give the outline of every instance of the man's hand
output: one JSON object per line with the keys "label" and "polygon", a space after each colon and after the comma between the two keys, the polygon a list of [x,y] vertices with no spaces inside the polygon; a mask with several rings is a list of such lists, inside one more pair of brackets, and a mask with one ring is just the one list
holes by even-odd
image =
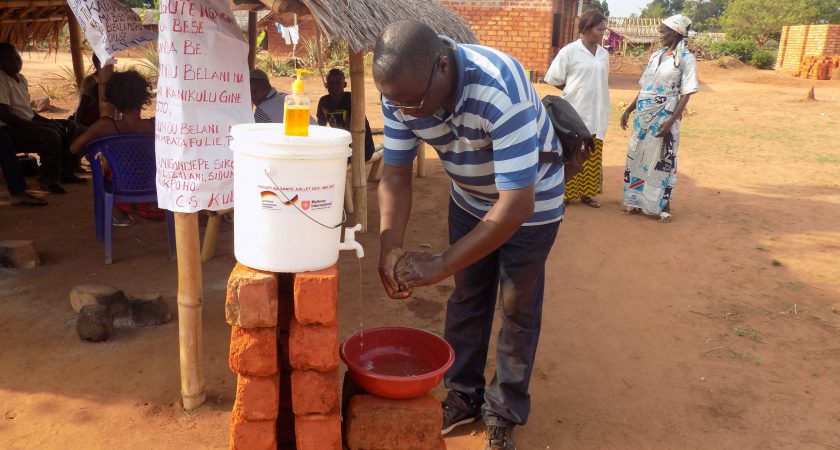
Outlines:
{"label": "man's hand", "polygon": [[396,266],[396,278],[399,284],[410,289],[415,287],[433,285],[452,274],[447,272],[444,266],[444,260],[442,256],[433,254],[426,252],[407,252],[399,261]]}
{"label": "man's hand", "polygon": [[674,124],[674,119],[672,118],[663,122],[662,126],[659,130],[655,137],[659,138],[668,136],[671,132],[671,130]]}
{"label": "man's hand", "polygon": [[395,274],[397,264],[406,253],[402,248],[392,248],[383,251],[380,256],[379,266],[378,268],[381,280],[384,288],[389,297],[393,299],[404,299],[412,295],[412,290],[400,285]]}

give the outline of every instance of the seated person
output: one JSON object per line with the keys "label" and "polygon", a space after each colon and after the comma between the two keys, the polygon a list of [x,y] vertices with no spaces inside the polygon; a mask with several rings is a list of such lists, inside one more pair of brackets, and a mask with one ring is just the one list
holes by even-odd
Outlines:
{"label": "seated person", "polygon": [[[270,85],[269,79],[266,73],[259,69],[253,69],[250,73],[250,87],[252,103],[256,108],[254,114],[255,123],[283,123],[284,119],[285,99],[288,94],[279,92]],[[310,117],[310,124],[316,124],[314,118]]]}
{"label": "seated person", "polygon": [[13,143],[6,133],[0,130],[0,167],[10,195],[10,203],[14,206],[24,205],[35,206],[42,206],[48,203],[44,200],[26,192],[27,187],[23,172],[16,155],[16,149]]}
{"label": "seated person", "polygon": [[34,112],[31,107],[27,80],[21,73],[22,59],[14,46],[8,43],[0,43],[0,126],[11,139],[17,149],[24,151],[38,151],[40,158],[39,180],[41,189],[58,194],[67,193],[61,183],[82,183],[87,180],[74,175],[79,167],[79,158],[69,153],[69,144],[78,133],[80,127],[72,121],[51,119],[46,118]]}
{"label": "seated person", "polygon": [[100,118],[99,102],[99,93],[98,74],[101,67],[98,57],[94,53],[92,60],[94,68],[94,72],[86,76],[83,80],[79,90],[80,94],[80,98],[75,113],[69,118],[82,126],[89,127]]}
{"label": "seated person", "polygon": [[[344,90],[347,85],[344,74],[340,69],[334,68],[327,73],[325,86],[329,94],[320,98],[317,108],[317,117],[318,125],[324,126],[328,124],[331,127],[344,129],[350,132],[351,110],[351,93]],[[372,134],[368,121],[365,117],[365,161],[369,161],[375,150]]]}
{"label": "seated person", "polygon": [[[120,134],[155,134],[155,122],[153,118],[143,120],[141,113],[144,107],[151,103],[151,86],[148,80],[135,70],[129,70],[124,72],[114,72],[105,88],[105,97],[108,102],[114,105],[118,118],[107,117],[98,119],[72,143],[70,149],[73,154],[80,154],[88,143],[98,138]],[[163,219],[163,212],[155,207],[139,203],[136,207],[136,212],[139,216],[151,219]],[[125,226],[129,224],[125,215],[116,213],[112,223],[117,226]],[[118,209],[127,212],[131,212],[135,209],[129,204],[117,204]],[[103,162],[103,170],[108,178],[107,165]]]}

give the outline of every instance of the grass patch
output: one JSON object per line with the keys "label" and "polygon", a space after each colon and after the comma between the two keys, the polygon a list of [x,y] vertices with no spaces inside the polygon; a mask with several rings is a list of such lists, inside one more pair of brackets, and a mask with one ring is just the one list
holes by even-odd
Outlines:
{"label": "grass patch", "polygon": [[756,342],[761,342],[763,338],[756,330],[749,328],[740,326],[736,326],[733,328],[737,336],[747,337]]}
{"label": "grass patch", "polygon": [[817,155],[816,160],[817,163],[830,164],[840,164],[840,155]]}

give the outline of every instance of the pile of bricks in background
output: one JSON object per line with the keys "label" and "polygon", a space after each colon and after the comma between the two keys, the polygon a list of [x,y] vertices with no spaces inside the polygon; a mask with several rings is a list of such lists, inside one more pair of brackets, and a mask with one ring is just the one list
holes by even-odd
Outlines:
{"label": "pile of bricks in background", "polygon": [[840,56],[811,56],[803,59],[799,71],[795,72],[793,76],[811,79],[824,80],[837,79],[840,75]]}
{"label": "pile of bricks in background", "polygon": [[776,68],[793,73],[800,71],[802,62],[812,56],[819,56],[840,55],[840,24],[815,24],[811,25],[783,26],[776,64]]}
{"label": "pile of bricks in background", "polygon": [[237,264],[229,278],[226,305],[226,320],[232,327],[230,354],[230,368],[239,375],[230,432],[232,449],[251,450],[296,448],[300,450],[342,450],[341,422],[339,414],[337,305],[338,271],[336,266],[316,272],[281,274],[259,271]]}

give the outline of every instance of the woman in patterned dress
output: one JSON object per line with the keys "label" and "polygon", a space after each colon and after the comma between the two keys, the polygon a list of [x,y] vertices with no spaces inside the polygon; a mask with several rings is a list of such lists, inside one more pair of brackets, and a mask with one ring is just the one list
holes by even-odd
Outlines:
{"label": "woman in patterned dress", "polygon": [[566,182],[565,202],[580,198],[583,203],[596,208],[601,206],[594,197],[603,192],[602,183],[602,165],[603,143],[610,118],[610,104],[608,80],[609,72],[609,53],[601,45],[606,28],[606,19],[596,10],[592,9],[583,13],[579,20],[580,39],[567,45],[560,50],[548,69],[544,81],[563,90],[563,98],[573,106],[589,130],[595,137],[595,148],[590,158],[584,162],[582,170]]}
{"label": "woman in patterned dress", "polygon": [[629,144],[624,175],[624,214],[642,213],[659,216],[661,222],[671,222],[670,206],[673,190],[676,184],[677,156],[680,134],[680,120],[691,95],[697,91],[696,60],[686,47],[685,40],[692,21],[681,14],[667,18],[659,27],[660,41],[664,48],[653,53],[640,80],[641,89],[636,98],[624,112],[621,118],[621,129],[627,129],[629,116],[635,109],[636,115]]}

